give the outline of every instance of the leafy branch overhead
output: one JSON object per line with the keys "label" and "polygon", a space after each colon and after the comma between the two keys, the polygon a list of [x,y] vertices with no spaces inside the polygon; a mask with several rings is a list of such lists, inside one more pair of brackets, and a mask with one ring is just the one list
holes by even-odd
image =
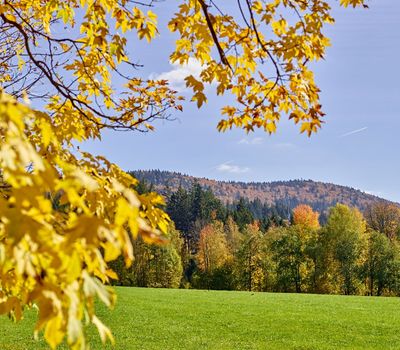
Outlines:
{"label": "leafy branch overhead", "polygon": [[[207,99],[203,83],[215,83],[217,94],[229,93],[233,95],[237,103],[223,107],[222,114],[226,117],[218,123],[218,129],[222,131],[234,127],[239,127],[251,132],[255,128],[261,128],[270,133],[275,132],[281,115],[286,115],[296,123],[300,123],[300,130],[310,135],[321,126],[323,115],[319,99],[319,90],[314,81],[314,74],[308,67],[309,63],[322,59],[331,41],[323,34],[324,25],[335,22],[331,16],[329,2],[318,0],[289,0],[259,1],[243,0],[233,1],[228,5],[222,1],[189,0],[180,5],[179,10],[169,23],[170,30],[179,34],[175,50],[170,57],[173,62],[186,63],[191,57],[202,63],[203,69],[197,82],[193,76],[187,77],[187,85],[195,91],[193,98],[200,107]],[[357,6],[366,5],[363,0],[341,1],[342,6]]]}
{"label": "leafy branch overhead", "polygon": [[[173,118],[174,110],[181,111],[182,97],[164,80],[143,79],[140,75],[140,52],[131,52],[134,41],[145,39],[150,43],[158,35],[156,10],[158,1],[106,0],[4,0],[0,5],[0,245],[0,314],[6,313],[20,320],[25,308],[37,304],[39,311],[36,333],[44,329],[44,337],[53,349],[65,338],[72,349],[85,348],[84,320],[96,325],[103,340],[112,339],[111,333],[95,315],[94,298],[97,297],[110,307],[114,301],[113,292],[104,285],[117,276],[107,264],[122,254],[128,266],[133,258],[131,241],[139,234],[149,242],[161,242],[170,218],[162,211],[163,199],[155,193],[141,195],[135,190],[136,180],[105,159],[81,151],[76,144],[91,139],[101,139],[104,129],[145,131],[153,130],[155,120]],[[229,1],[181,0],[168,25],[170,30],[178,34],[176,45],[171,48],[171,61],[185,64],[195,58],[202,66],[200,77],[188,76],[185,83],[193,90],[193,99],[200,108],[207,100],[205,85],[215,83],[217,95],[231,94],[236,102],[222,109],[223,118],[217,126],[221,132],[235,126],[249,131],[260,127],[273,134],[282,114],[300,124],[301,131],[310,135],[321,126],[323,114],[319,100],[319,93],[309,63],[323,58],[330,41],[323,34],[324,23],[333,23],[328,0]],[[365,0],[341,0],[343,6],[365,6]],[[26,105],[28,101],[43,107],[41,112]]]}
{"label": "leafy branch overhead", "polygon": [[[99,137],[97,130],[102,128],[148,130],[153,128],[152,120],[171,117],[170,109],[182,109],[180,102],[182,98],[163,81],[142,80],[138,75],[140,53],[129,53],[135,35],[150,42],[158,34],[156,10],[158,1],[79,1],[6,1],[1,5],[0,16],[2,21],[0,39],[4,53],[0,65],[0,82],[10,94],[20,97],[25,90],[31,98],[40,98],[50,102],[49,109],[52,114],[77,113],[86,118],[80,124],[86,131],[82,137]],[[199,79],[187,76],[187,85],[193,89],[193,98],[200,107],[207,99],[204,84],[215,82],[217,94],[232,93],[237,103],[223,108],[221,112],[226,117],[218,123],[219,131],[238,126],[248,131],[261,127],[270,133],[275,132],[282,113],[301,125],[301,132],[313,133],[321,126],[323,114],[319,100],[319,90],[314,81],[313,73],[308,67],[309,63],[323,58],[330,40],[323,34],[324,25],[335,22],[330,13],[330,1],[314,0],[280,0],[268,1],[236,0],[227,5],[224,1],[183,0],[169,23],[170,30],[180,34],[170,58],[172,62],[187,63],[191,57],[200,62],[203,68]],[[340,0],[343,6],[366,6],[365,0]],[[115,80],[126,81],[116,89]]]}

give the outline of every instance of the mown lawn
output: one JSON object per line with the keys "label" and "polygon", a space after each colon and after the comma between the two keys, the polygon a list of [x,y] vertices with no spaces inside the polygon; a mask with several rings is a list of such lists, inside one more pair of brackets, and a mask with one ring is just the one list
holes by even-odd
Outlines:
{"label": "mown lawn", "polygon": [[[111,327],[116,338],[116,349],[263,349],[305,350],[328,349],[400,349],[400,298],[381,298],[261,293],[125,288],[118,288],[118,303],[114,312],[99,308],[99,315]],[[30,312],[20,324],[15,325],[5,317],[0,317],[0,350],[47,349],[43,340],[34,341],[32,335],[35,312]],[[91,328],[89,334],[92,349],[112,349],[110,345],[103,347]]]}

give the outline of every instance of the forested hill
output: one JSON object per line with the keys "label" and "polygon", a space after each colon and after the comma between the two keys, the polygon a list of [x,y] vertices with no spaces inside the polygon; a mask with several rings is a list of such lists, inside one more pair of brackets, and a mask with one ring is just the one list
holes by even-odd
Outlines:
{"label": "forested hill", "polygon": [[241,197],[253,201],[258,199],[263,203],[270,205],[284,205],[291,209],[300,204],[308,204],[321,213],[327,211],[325,210],[339,202],[347,205],[356,207],[363,211],[371,204],[377,202],[386,200],[349,187],[328,183],[318,182],[310,180],[298,180],[266,182],[249,182],[217,181],[204,178],[199,178],[174,172],[155,170],[140,170],[133,172],[137,178],[153,184],[155,190],[163,194],[169,191],[175,192],[179,186],[188,190],[194,182],[198,182],[203,188],[210,188],[215,195],[225,203],[231,203],[236,201]]}

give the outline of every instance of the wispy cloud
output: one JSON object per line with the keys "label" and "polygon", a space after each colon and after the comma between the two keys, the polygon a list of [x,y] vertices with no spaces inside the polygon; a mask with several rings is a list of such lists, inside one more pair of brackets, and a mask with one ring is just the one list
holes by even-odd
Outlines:
{"label": "wispy cloud", "polygon": [[241,167],[231,163],[233,162],[226,162],[217,166],[216,168],[219,172],[223,172],[237,174],[245,173],[250,171],[250,168],[248,167]]}
{"label": "wispy cloud", "polygon": [[253,145],[259,145],[263,143],[264,141],[264,139],[260,137],[256,137],[251,139],[246,138],[242,138],[238,143],[240,144]]}
{"label": "wispy cloud", "polygon": [[154,73],[150,76],[151,79],[162,80],[168,80],[171,87],[178,91],[182,91],[186,89],[186,85],[185,80],[186,77],[192,75],[197,79],[199,79],[202,70],[202,66],[200,62],[193,58],[189,58],[188,63],[184,65],[180,65],[180,64],[176,62],[171,64],[172,70],[158,74]]}
{"label": "wispy cloud", "polygon": [[368,127],[362,127],[364,128],[357,129],[346,133],[340,136],[340,138],[346,137],[362,132],[368,129]]}

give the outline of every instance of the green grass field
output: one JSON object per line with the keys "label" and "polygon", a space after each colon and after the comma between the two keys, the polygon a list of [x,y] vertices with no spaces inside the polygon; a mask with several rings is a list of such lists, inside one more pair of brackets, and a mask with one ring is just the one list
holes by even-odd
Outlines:
{"label": "green grass field", "polygon": [[[116,338],[116,349],[280,349],[289,350],[340,349],[400,349],[400,298],[382,298],[260,293],[154,289],[118,288],[118,303],[114,312],[99,308],[99,316],[111,327]],[[43,340],[34,341],[32,335],[35,313],[31,311],[20,324],[13,324],[5,317],[0,317],[0,350],[47,349]],[[102,346],[93,329],[89,329],[89,337],[93,349],[112,349],[110,345]]]}

